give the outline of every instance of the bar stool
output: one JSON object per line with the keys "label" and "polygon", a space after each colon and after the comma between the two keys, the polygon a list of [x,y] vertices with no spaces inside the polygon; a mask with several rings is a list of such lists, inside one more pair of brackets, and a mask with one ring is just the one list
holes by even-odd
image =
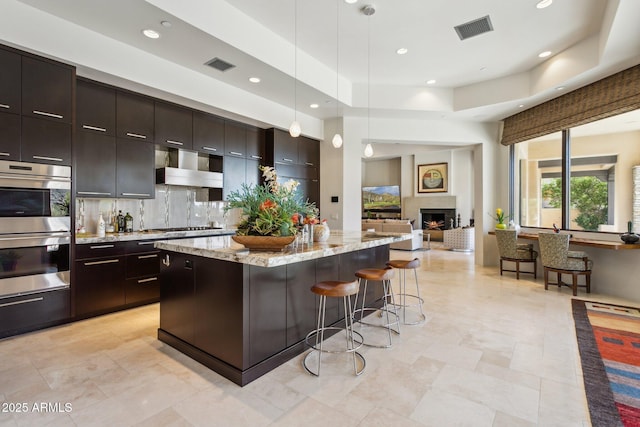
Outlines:
{"label": "bar stool", "polygon": [[[391,267],[383,269],[369,268],[356,271],[355,275],[359,280],[361,284],[364,283],[362,302],[360,308],[357,308],[358,297],[355,298],[353,316],[354,320],[361,324],[371,326],[387,329],[388,339],[388,344],[373,344],[364,341],[364,345],[381,348],[387,348],[392,346],[392,332],[400,335],[400,324],[399,317],[395,310],[391,311],[390,306],[388,301],[391,300],[391,305],[395,307],[395,302],[391,280],[394,276],[394,271]],[[368,281],[378,281],[382,282],[383,290],[382,302],[383,302],[382,308],[372,307],[366,307],[365,303]],[[368,312],[375,312],[380,310],[380,317],[386,316],[385,323],[381,325],[363,321],[363,316]],[[396,324],[397,330],[391,328]],[[356,318],[359,312],[360,318]],[[393,316],[393,320],[389,316]]]}
{"label": "bar stool", "polygon": [[[305,357],[303,361],[303,365],[306,371],[315,376],[320,376],[321,356],[323,352],[328,353],[352,353],[354,372],[356,376],[360,375],[364,370],[366,363],[365,359],[357,350],[362,346],[363,340],[362,335],[353,330],[353,322],[350,296],[357,295],[359,288],[359,281],[323,281],[315,284],[311,287],[311,291],[320,297],[320,301],[318,311],[317,328],[307,334],[305,341],[312,349]],[[325,323],[326,301],[327,297],[342,297],[345,316],[345,325],[344,329],[339,327],[326,327]],[[334,351],[323,348],[324,332],[330,330],[339,331],[344,330],[346,337],[346,350]],[[318,355],[317,372],[313,372],[308,365],[308,359],[315,351]],[[315,344],[311,344],[310,339],[315,334]],[[354,340],[354,335],[358,337],[359,341]],[[358,360],[359,360],[362,367],[358,368]]]}
{"label": "bar stool", "polygon": [[[423,299],[420,295],[420,293],[417,276],[417,270],[420,266],[420,261],[417,257],[412,260],[390,260],[385,264],[389,267],[400,270],[400,274],[398,275],[400,288],[399,295],[400,302],[395,306],[401,308],[402,316],[402,323],[408,325],[416,325],[422,323],[426,320],[423,310]],[[406,271],[413,268],[416,288],[416,294],[408,294],[406,290]],[[407,321],[406,311],[407,307],[419,307],[419,315],[418,320],[411,322]],[[416,301],[413,303],[407,303],[407,298]]]}

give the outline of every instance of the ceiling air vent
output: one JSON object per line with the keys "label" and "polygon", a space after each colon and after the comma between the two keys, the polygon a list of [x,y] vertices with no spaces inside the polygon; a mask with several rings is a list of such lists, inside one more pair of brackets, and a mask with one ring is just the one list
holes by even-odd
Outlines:
{"label": "ceiling air vent", "polygon": [[486,32],[493,31],[493,27],[489,15],[463,24],[453,27],[461,40],[463,40],[482,34]]}
{"label": "ceiling air vent", "polygon": [[235,67],[236,66],[221,59],[216,57],[205,63],[205,65],[207,65],[219,71],[224,72],[230,69]]}

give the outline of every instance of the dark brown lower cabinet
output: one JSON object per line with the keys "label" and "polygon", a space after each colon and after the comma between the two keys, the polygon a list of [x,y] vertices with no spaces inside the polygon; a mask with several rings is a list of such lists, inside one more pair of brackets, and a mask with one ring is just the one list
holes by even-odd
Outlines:
{"label": "dark brown lower cabinet", "polygon": [[77,317],[83,317],[100,314],[115,310],[125,305],[125,256],[113,256],[115,257],[87,259],[76,261],[74,265],[75,269],[75,312]]}
{"label": "dark brown lower cabinet", "polygon": [[[309,288],[318,280],[353,280],[355,271],[360,268],[373,267],[383,268],[390,250],[387,245],[328,257],[275,267],[266,268],[161,250],[160,297],[160,324],[158,338],[238,384],[244,385],[275,368],[306,349],[304,339],[307,333],[316,327],[317,301]],[[327,323],[341,322],[344,315],[341,299],[328,299]],[[367,295],[367,305],[374,305],[382,294],[381,286],[371,286]]]}
{"label": "dark brown lower cabinet", "polygon": [[55,325],[64,322],[70,318],[70,293],[69,289],[60,289],[56,290],[0,299],[0,338],[30,331],[36,329]]}

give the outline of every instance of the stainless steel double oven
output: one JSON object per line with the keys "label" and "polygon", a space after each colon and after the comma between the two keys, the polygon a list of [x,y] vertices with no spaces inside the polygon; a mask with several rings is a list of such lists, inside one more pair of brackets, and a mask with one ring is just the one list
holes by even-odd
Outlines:
{"label": "stainless steel double oven", "polygon": [[31,302],[29,298],[13,301],[13,296],[35,294],[39,292],[69,288],[70,280],[70,239],[71,167],[7,161],[0,161],[0,307],[9,304],[21,304]]}

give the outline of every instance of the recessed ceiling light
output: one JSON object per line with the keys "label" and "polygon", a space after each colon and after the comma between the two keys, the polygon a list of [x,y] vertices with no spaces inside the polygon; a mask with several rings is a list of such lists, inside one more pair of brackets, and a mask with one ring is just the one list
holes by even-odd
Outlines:
{"label": "recessed ceiling light", "polygon": [[165,21],[161,21],[161,25],[166,28],[170,28],[172,25],[173,24],[169,21],[163,20]]}
{"label": "recessed ceiling light", "polygon": [[399,55],[403,55],[407,53],[408,51],[408,49],[406,48],[400,48],[395,52]]}
{"label": "recessed ceiling light", "polygon": [[538,9],[542,9],[547,7],[550,6],[553,2],[553,0],[540,0],[536,5],[536,6]]}
{"label": "recessed ceiling light", "polygon": [[149,29],[146,29],[141,32],[145,35],[145,36],[152,39],[156,39],[160,37],[160,34],[157,32],[153,30]]}
{"label": "recessed ceiling light", "polygon": [[256,77],[250,77],[249,80],[250,82],[254,83],[258,83],[262,80],[260,78]]}
{"label": "recessed ceiling light", "polygon": [[519,108],[523,108],[524,106],[524,104],[522,104],[518,105]]}
{"label": "recessed ceiling light", "polygon": [[353,4],[357,2],[357,0],[344,0],[345,2],[345,3],[349,4]]}
{"label": "recessed ceiling light", "polygon": [[556,90],[561,91],[559,90],[563,90],[566,88],[563,86],[558,86],[560,87],[556,87]]}
{"label": "recessed ceiling light", "polygon": [[436,80],[435,79],[431,79],[426,82],[429,85],[435,84],[436,82]]}
{"label": "recessed ceiling light", "polygon": [[314,109],[319,108],[319,105],[316,103],[312,103],[311,105],[310,103],[310,108]]}
{"label": "recessed ceiling light", "polygon": [[540,58],[544,58],[550,56],[552,52],[550,51],[546,51],[542,52],[538,55]]}

